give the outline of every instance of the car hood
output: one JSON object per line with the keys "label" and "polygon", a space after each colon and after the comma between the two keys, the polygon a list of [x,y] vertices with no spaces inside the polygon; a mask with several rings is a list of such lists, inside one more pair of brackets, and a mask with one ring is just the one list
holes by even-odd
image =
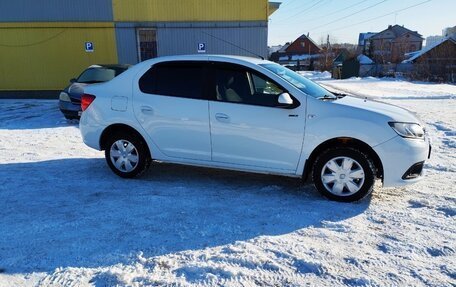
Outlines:
{"label": "car hood", "polygon": [[70,85],[64,90],[66,91],[71,98],[80,99],[81,99],[81,97],[84,93],[84,87],[85,87],[89,84],[81,83],[74,83]]}
{"label": "car hood", "polygon": [[388,117],[390,121],[406,122],[421,123],[417,116],[411,112],[403,108],[394,105],[381,102],[370,99],[365,99],[348,96],[346,96],[333,102],[336,104],[348,106],[353,108],[360,109],[375,113],[384,116]]}

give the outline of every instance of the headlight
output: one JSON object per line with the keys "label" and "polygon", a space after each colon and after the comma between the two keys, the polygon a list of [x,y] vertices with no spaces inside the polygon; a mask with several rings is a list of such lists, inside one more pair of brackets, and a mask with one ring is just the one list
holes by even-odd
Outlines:
{"label": "headlight", "polygon": [[413,123],[392,122],[389,122],[389,125],[394,129],[396,133],[403,137],[407,138],[424,139],[425,132],[424,131],[423,126],[422,128],[419,124]]}
{"label": "headlight", "polygon": [[59,99],[62,100],[60,101],[71,102],[71,100],[69,96],[66,92],[61,92],[59,96]]}

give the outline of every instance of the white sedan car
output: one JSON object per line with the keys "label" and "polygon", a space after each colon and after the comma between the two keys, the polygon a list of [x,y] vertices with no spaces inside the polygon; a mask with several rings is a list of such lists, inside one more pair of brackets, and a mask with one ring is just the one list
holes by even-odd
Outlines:
{"label": "white sedan car", "polygon": [[152,160],[174,163],[281,175],[306,179],[310,174],[317,189],[328,198],[340,201],[353,201],[361,199],[371,192],[376,178],[381,179],[384,187],[397,186],[413,183],[422,178],[424,161],[430,156],[430,145],[421,122],[409,112],[398,107],[370,100],[335,94],[294,72],[275,63],[259,59],[233,56],[192,55],[157,58],[140,63],[108,82],[87,87],[82,98],[82,114],[80,128],[84,142],[93,149],[104,150],[108,165],[119,176],[129,178],[142,174],[149,166]]}

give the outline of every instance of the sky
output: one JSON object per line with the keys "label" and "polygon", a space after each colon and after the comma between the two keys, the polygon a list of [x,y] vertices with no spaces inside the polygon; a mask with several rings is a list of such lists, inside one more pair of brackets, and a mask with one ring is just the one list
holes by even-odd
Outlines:
{"label": "sky", "polygon": [[309,33],[310,37],[317,43],[325,42],[329,33],[331,43],[351,43],[356,44],[360,32],[378,32],[384,30],[390,25],[398,24],[421,34],[425,38],[432,35],[442,35],[443,28],[456,26],[456,0],[286,0],[282,1],[270,0],[272,2],[282,2],[280,8],[269,17],[269,28],[268,45],[274,45],[283,44],[294,40],[301,35]]}

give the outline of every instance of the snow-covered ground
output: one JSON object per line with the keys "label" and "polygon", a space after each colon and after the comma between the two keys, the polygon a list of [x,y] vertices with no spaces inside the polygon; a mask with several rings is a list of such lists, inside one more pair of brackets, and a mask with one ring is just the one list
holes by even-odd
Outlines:
{"label": "snow-covered ground", "polygon": [[351,94],[384,100],[391,99],[456,99],[455,86],[448,84],[436,84],[425,82],[411,82],[399,79],[391,78],[376,78],[372,77],[362,78],[352,78],[344,80],[337,80],[331,79],[331,75],[328,71],[322,72],[304,71],[299,73],[310,79],[317,81],[326,86],[331,90],[341,90]]}
{"label": "snow-covered ground", "polygon": [[106,167],[102,153],[90,149],[82,143],[76,123],[65,121],[59,112],[55,101],[21,100],[0,100],[0,286],[266,286],[456,286],[456,86],[373,79],[330,80],[320,74],[321,83],[330,87],[363,96],[380,98],[416,112],[424,121],[433,140],[433,158],[426,164],[427,178],[416,185],[401,188],[377,189],[371,199],[351,204],[334,203],[322,198],[310,184],[303,186],[295,179],[156,163],[144,177],[134,180],[124,180],[117,177]]}

